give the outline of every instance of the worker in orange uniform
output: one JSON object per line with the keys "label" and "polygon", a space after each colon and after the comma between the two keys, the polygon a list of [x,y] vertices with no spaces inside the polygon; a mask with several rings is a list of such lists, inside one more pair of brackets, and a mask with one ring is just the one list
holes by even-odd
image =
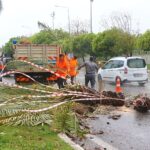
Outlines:
{"label": "worker in orange uniform", "polygon": [[[56,63],[56,67],[57,69],[56,73],[57,73],[61,76],[65,78],[67,77],[68,73],[68,65],[65,59],[65,57],[62,53],[61,55],[60,53],[59,58]],[[60,77],[58,79],[57,77],[57,82],[59,89],[62,88],[64,88],[64,83],[65,85],[66,80]]]}
{"label": "worker in orange uniform", "polygon": [[77,58],[75,55],[72,59],[71,58],[69,62],[71,63],[69,63],[70,65],[69,64],[70,68],[69,74],[71,78],[71,84],[74,84],[74,80],[77,74],[77,69],[78,63]]}
{"label": "worker in orange uniform", "polygon": [[67,53],[65,51],[64,57],[66,62],[68,66],[68,73],[69,75],[70,65],[70,58],[69,58]]}

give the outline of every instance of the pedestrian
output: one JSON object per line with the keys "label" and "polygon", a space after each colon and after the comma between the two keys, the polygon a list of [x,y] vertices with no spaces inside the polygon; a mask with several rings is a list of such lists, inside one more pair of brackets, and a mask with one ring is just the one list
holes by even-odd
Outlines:
{"label": "pedestrian", "polygon": [[95,81],[97,70],[98,72],[98,67],[96,63],[94,62],[94,58],[91,56],[89,61],[84,63],[84,64],[79,67],[78,70],[79,70],[83,67],[87,68],[86,69],[85,80],[85,86],[89,87],[88,86],[89,81],[91,85],[91,89],[92,87],[94,90],[95,86],[96,81]]}
{"label": "pedestrian", "polygon": [[75,55],[72,59],[71,58],[69,62],[70,66],[69,64],[70,69],[69,74],[71,78],[71,84],[74,84],[74,81],[77,74],[77,71],[78,61],[76,56]]}
{"label": "pedestrian", "polygon": [[[61,55],[60,53],[59,58],[56,63],[56,67],[57,69],[56,73],[60,75],[61,77],[59,77],[57,78],[57,82],[59,89],[64,88],[64,87],[66,80],[67,79],[62,79],[65,78],[66,78],[68,74],[68,65],[65,59],[65,57],[62,53]],[[64,78],[60,78],[62,77],[63,77]]]}

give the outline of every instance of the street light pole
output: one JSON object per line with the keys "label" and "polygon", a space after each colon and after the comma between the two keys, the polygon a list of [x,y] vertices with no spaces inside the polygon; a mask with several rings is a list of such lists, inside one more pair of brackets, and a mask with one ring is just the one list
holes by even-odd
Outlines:
{"label": "street light pole", "polygon": [[70,12],[68,7],[68,24],[69,36],[71,33],[71,28],[70,25],[71,27],[70,20]]}
{"label": "street light pole", "polygon": [[71,33],[71,28],[70,25],[71,27],[70,20],[70,12],[69,7],[63,6],[54,5],[56,6],[54,7],[58,7],[67,9],[68,17],[68,30],[70,35]]}
{"label": "street light pole", "polygon": [[92,34],[93,30],[93,10],[92,5],[94,0],[90,0],[90,31]]}

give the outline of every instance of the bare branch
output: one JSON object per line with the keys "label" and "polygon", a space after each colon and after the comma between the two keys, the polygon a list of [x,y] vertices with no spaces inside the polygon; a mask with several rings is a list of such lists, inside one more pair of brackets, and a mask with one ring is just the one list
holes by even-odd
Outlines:
{"label": "bare branch", "polygon": [[132,18],[128,13],[114,12],[116,13],[112,13],[110,17],[107,19],[103,19],[102,22],[103,27],[106,29],[115,27],[121,29],[126,32],[131,33],[133,31],[132,28]]}
{"label": "bare branch", "polygon": [[88,21],[82,21],[78,19],[74,20],[73,19],[71,26],[71,32],[76,35],[83,34],[84,33],[88,33],[89,25],[87,22]]}

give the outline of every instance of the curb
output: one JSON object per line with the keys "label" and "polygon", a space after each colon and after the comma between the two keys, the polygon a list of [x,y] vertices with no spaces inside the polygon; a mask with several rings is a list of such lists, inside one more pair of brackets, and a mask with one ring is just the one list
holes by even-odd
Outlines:
{"label": "curb", "polygon": [[57,135],[64,141],[64,142],[68,144],[75,150],[84,150],[81,146],[73,142],[66,134],[61,133]]}
{"label": "curb", "polygon": [[100,138],[94,135],[88,134],[87,133],[86,137],[88,140],[88,144],[93,145],[94,145],[95,148],[96,146],[101,148],[99,149],[106,150],[104,149],[109,150],[117,150],[119,149],[115,147],[108,143],[104,141]]}

